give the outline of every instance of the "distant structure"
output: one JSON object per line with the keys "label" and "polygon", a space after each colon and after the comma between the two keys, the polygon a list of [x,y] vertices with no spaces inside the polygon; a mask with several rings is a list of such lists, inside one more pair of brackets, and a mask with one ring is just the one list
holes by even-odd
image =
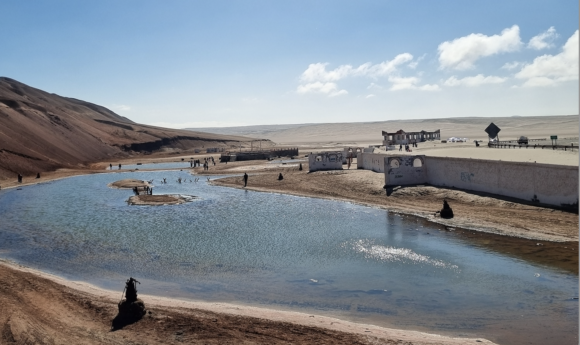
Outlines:
{"label": "distant structure", "polygon": [[244,151],[240,152],[230,151],[221,153],[220,162],[246,161],[249,160],[264,160],[271,159],[277,157],[284,157],[286,156],[291,157],[298,156],[299,152],[298,148],[281,148],[279,149],[275,149],[259,151]]}
{"label": "distant structure", "polygon": [[382,131],[382,136],[384,137],[383,144],[384,146],[399,145],[404,145],[414,143],[424,142],[430,140],[441,140],[440,129],[430,132],[424,130],[417,132],[406,132],[401,129],[394,133],[389,133],[385,131]]}
{"label": "distant structure", "polygon": [[343,152],[338,151],[334,152],[322,152],[314,154],[314,153],[309,154],[309,171],[311,172],[325,170],[343,170],[342,164],[343,160]]}
{"label": "distant structure", "polygon": [[214,153],[225,152],[225,148],[221,147],[222,148],[216,147],[212,148],[207,148],[206,151],[208,153]]}

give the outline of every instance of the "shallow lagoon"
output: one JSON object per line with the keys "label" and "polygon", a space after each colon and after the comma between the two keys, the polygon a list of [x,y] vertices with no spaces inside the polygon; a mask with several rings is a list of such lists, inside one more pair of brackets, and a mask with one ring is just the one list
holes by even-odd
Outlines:
{"label": "shallow lagoon", "polygon": [[[128,276],[141,280],[140,292],[182,298],[241,303],[324,314],[390,327],[406,328],[453,335],[482,336],[500,343],[562,344],[578,343],[578,276],[558,269],[531,263],[475,245],[456,233],[411,217],[402,217],[382,210],[341,202],[241,190],[208,185],[203,175],[197,184],[187,171],[150,171],[82,176],[0,192],[0,254],[21,263],[72,279],[85,280],[100,286],[121,291]],[[199,200],[184,205],[151,207],[126,205],[132,191],[111,189],[106,184],[125,178],[154,180],[154,194],[183,194],[199,196]],[[179,184],[177,177],[186,178],[188,182]],[[159,184],[164,176],[168,184]]]}

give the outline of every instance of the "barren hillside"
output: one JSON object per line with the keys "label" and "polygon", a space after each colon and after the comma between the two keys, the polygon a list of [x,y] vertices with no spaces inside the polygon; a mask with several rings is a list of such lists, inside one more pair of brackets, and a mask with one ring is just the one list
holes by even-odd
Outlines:
{"label": "barren hillside", "polygon": [[64,167],[77,167],[97,161],[134,154],[208,147],[226,147],[243,145],[254,139],[239,136],[212,134],[163,128],[138,124],[101,106],[76,99],[63,97],[31,87],[9,78],[0,77],[0,178],[13,177],[17,173],[28,175]]}

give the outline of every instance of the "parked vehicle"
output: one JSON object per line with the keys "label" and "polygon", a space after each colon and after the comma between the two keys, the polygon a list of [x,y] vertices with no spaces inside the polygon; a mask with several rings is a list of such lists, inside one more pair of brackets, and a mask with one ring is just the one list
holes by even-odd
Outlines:
{"label": "parked vehicle", "polygon": [[528,138],[524,136],[520,136],[520,137],[517,142],[519,142],[517,143],[521,145],[523,144],[528,145]]}

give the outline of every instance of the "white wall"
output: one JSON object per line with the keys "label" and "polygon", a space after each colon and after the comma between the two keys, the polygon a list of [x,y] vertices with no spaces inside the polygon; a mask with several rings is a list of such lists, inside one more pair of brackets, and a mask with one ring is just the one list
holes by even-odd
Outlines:
{"label": "white wall", "polygon": [[578,202],[578,167],[557,165],[519,162],[511,162],[458,158],[437,157],[426,157],[426,165],[428,172],[428,183],[435,185],[453,187],[502,195],[531,201],[536,196],[540,203],[555,205],[570,204]]}
{"label": "white wall", "polygon": [[[385,175],[385,184],[390,185],[421,184],[426,182],[432,185],[450,187],[496,194],[530,201],[535,197],[541,203],[559,206],[578,202],[578,188],[579,172],[578,167],[520,162],[511,162],[460,158],[438,157],[424,157],[425,161],[424,167],[425,177],[420,174],[411,175],[412,171],[403,167],[389,171]],[[385,161],[384,166],[389,167],[389,160],[396,157],[389,156]],[[421,157],[419,156],[400,156],[397,158],[404,159],[408,157]],[[394,179],[395,175],[404,176]]]}
{"label": "white wall", "polygon": [[385,184],[388,186],[407,185],[414,184],[422,184],[427,182],[427,171],[425,167],[425,156],[421,155],[422,156],[401,156],[395,157],[391,156],[387,156],[384,161],[385,179]]}
{"label": "white wall", "polygon": [[309,171],[312,172],[322,170],[343,170],[342,165],[343,157],[342,152],[323,152],[316,154],[309,154]]}
{"label": "white wall", "polygon": [[381,173],[385,172],[385,167],[384,163],[386,154],[376,153],[370,153],[364,152],[357,154],[357,168],[360,169],[370,170],[376,172],[381,172]]}

